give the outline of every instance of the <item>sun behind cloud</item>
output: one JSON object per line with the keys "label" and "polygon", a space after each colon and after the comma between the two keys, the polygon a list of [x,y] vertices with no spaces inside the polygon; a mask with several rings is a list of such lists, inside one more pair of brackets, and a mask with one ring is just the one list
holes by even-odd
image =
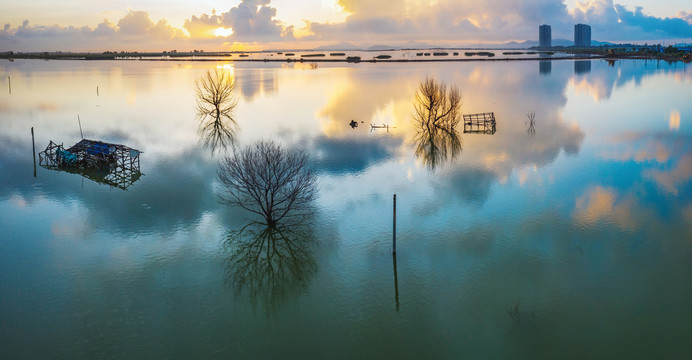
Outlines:
{"label": "sun behind cloud", "polygon": [[231,28],[218,27],[214,32],[215,36],[220,37],[225,37],[229,36],[233,34],[233,29]]}

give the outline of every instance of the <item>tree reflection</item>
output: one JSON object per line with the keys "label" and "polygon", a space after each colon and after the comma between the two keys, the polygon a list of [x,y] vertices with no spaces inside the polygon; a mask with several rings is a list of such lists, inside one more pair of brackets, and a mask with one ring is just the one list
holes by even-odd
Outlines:
{"label": "tree reflection", "polygon": [[316,241],[310,225],[305,223],[299,224],[283,225],[271,227],[257,223],[250,223],[242,228],[228,233],[223,243],[226,250],[230,254],[226,264],[227,283],[234,287],[236,297],[246,291],[252,303],[263,302],[269,308],[280,304],[292,295],[296,295],[305,289],[317,268],[311,250]]}
{"label": "tree reflection", "polygon": [[535,138],[535,112],[532,110],[526,114],[527,119],[526,123],[528,127],[527,130],[528,135],[532,138]]}
{"label": "tree reflection", "polygon": [[198,129],[203,141],[204,146],[211,149],[212,153],[222,149],[226,150],[228,146],[234,144],[236,132],[237,124],[233,116],[233,112],[238,102],[236,94],[237,83],[232,75],[227,71],[220,69],[216,69],[213,71],[207,71],[196,83],[196,94],[197,100],[196,113],[197,119],[201,122]]}
{"label": "tree reflection", "polygon": [[428,168],[433,171],[441,164],[448,160],[453,161],[462,149],[461,137],[456,129],[460,119],[462,99],[461,92],[454,86],[450,86],[448,91],[446,84],[427,77],[420,85],[414,101],[414,116],[413,121],[417,132],[413,139],[416,157],[421,158]]}

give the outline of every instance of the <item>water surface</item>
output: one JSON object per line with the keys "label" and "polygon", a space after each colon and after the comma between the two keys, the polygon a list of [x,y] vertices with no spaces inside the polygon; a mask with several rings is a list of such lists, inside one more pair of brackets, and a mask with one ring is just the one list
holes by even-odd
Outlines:
{"label": "water surface", "polygon": [[[297,358],[314,357],[461,358],[690,358],[692,272],[692,74],[683,63],[632,61],[552,61],[372,64],[344,64],[254,63],[17,60],[0,63],[0,303],[0,358]],[[266,263],[241,262],[252,258],[252,242],[262,229],[235,236],[252,218],[245,212],[218,204],[217,164],[223,154],[202,147],[195,111],[195,83],[209,68],[231,72],[238,81],[238,145],[269,138],[307,151],[319,172],[317,216],[309,230],[295,228],[294,240],[303,245],[281,265],[268,270]],[[459,134],[461,149],[442,157],[416,150],[417,130],[412,120],[417,87],[427,76],[457,87],[463,92],[463,113],[493,112],[498,122],[495,134]],[[37,152],[51,140],[70,146],[80,139],[78,115],[86,138],[125,144],[140,150],[143,176],[124,191],[72,174],[38,167],[34,178],[30,128],[34,126]],[[397,258],[392,257],[392,194],[397,193]],[[533,128],[527,118],[528,112],[536,113]]]}

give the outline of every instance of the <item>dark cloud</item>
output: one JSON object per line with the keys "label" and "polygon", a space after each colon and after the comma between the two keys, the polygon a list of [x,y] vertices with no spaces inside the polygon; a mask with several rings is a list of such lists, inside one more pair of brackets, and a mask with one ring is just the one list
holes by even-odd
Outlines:
{"label": "dark cloud", "polygon": [[[660,18],[643,14],[643,7],[636,7],[634,11],[629,11],[623,5],[616,4],[615,9],[622,24],[640,28],[648,33],[655,34],[661,37],[680,37],[687,38],[692,37],[692,25],[685,20],[680,18]],[[690,18],[689,13],[686,18]]]}

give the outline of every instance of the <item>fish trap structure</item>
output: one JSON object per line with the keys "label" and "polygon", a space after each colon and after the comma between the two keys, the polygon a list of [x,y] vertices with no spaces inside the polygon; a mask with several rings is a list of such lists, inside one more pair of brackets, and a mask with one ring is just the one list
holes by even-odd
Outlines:
{"label": "fish trap structure", "polygon": [[490,112],[489,113],[467,114],[463,114],[464,133],[468,133],[485,134],[493,135],[496,131],[496,122],[495,118],[494,113]]}
{"label": "fish trap structure", "polygon": [[79,174],[93,181],[126,190],[131,185],[141,177],[139,156],[142,152],[123,145],[85,139],[66,150],[62,144],[59,145],[51,141],[44,151],[39,153],[39,165],[47,169],[62,171]]}

